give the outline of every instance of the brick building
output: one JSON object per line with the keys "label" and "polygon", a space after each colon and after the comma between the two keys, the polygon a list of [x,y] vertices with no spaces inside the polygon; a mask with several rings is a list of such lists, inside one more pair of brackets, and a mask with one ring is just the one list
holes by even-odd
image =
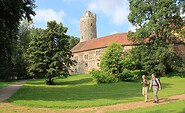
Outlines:
{"label": "brick building", "polygon": [[[113,42],[121,44],[123,47],[124,48],[123,51],[127,51],[132,48],[131,44],[132,42],[127,39],[127,33],[119,33],[102,37],[98,38],[97,39],[96,22],[96,17],[95,13],[94,16],[90,11],[86,11],[80,19],[81,24],[80,25],[80,43],[78,44],[71,50],[73,54],[73,58],[71,58],[77,61],[77,62],[76,66],[72,66],[71,69],[73,70],[72,74],[83,73],[87,73],[93,68],[98,69],[100,64],[100,57],[105,51],[108,45],[112,43]],[[175,50],[179,56],[183,57],[183,58],[185,62],[185,44],[183,43],[179,44],[176,44],[174,47]]]}

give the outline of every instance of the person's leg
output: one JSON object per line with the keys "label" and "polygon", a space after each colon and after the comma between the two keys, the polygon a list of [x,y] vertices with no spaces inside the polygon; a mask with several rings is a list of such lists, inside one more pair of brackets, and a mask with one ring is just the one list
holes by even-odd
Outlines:
{"label": "person's leg", "polygon": [[158,101],[158,98],[157,94],[158,90],[158,86],[153,86],[154,99],[154,101]]}
{"label": "person's leg", "polygon": [[144,97],[145,92],[144,94],[145,90],[143,86],[142,89],[142,94]]}
{"label": "person's leg", "polygon": [[148,87],[145,87],[145,101],[147,101],[148,97],[147,93],[148,91]]}

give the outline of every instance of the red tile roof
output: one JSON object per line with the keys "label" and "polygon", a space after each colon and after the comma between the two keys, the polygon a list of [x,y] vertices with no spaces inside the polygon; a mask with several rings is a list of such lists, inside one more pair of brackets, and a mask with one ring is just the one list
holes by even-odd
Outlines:
{"label": "red tile roof", "polygon": [[119,33],[111,35],[110,35],[94,39],[83,42],[81,42],[78,44],[73,48],[72,49],[71,51],[73,52],[77,52],[89,50],[94,49],[106,47],[113,42],[118,43],[122,45],[129,45],[133,42],[131,40],[130,42],[127,38],[127,34],[129,33]]}

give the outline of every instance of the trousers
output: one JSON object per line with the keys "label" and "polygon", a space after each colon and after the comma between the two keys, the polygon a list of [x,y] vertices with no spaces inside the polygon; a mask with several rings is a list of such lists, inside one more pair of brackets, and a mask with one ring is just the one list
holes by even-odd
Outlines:
{"label": "trousers", "polygon": [[154,97],[154,101],[159,101],[157,94],[158,92],[158,86],[153,86],[153,91]]}
{"label": "trousers", "polygon": [[147,93],[148,91],[148,87],[143,87],[142,92],[143,96],[145,97],[145,101],[147,101],[148,97]]}

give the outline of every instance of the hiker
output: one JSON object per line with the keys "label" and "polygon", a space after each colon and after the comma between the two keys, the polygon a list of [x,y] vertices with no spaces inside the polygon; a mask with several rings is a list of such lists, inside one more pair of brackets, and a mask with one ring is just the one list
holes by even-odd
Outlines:
{"label": "hiker", "polygon": [[148,94],[147,96],[149,82],[147,80],[145,75],[143,75],[142,78],[143,79],[141,83],[142,85],[143,83],[142,93],[145,98],[145,102],[147,102],[148,96]]}
{"label": "hiker", "polygon": [[152,85],[153,87],[154,99],[154,103],[158,103],[159,101],[159,100],[157,95],[158,89],[161,90],[161,85],[159,79],[155,77],[155,74],[152,74],[152,78],[150,82],[150,86],[149,90],[151,90]]}

